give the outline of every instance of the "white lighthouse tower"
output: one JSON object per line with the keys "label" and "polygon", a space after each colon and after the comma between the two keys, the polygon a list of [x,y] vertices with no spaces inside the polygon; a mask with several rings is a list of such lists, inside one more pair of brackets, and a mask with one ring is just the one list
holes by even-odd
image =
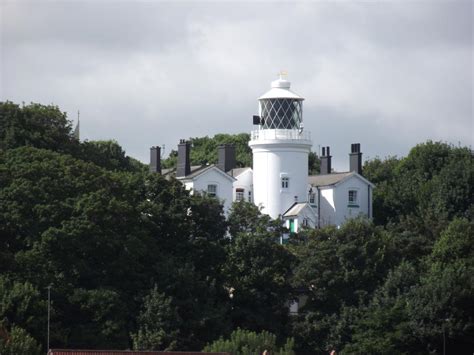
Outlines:
{"label": "white lighthouse tower", "polygon": [[285,79],[285,75],[281,73],[280,78],[272,82],[270,90],[259,98],[259,117],[254,118],[254,124],[258,124],[258,129],[251,132],[251,139],[249,143],[253,153],[253,180],[254,202],[257,206],[262,206],[262,212],[273,218],[277,218],[290,208],[296,202],[306,202],[308,197],[308,156],[312,145],[309,132],[303,130],[303,98],[290,90],[290,82]]}

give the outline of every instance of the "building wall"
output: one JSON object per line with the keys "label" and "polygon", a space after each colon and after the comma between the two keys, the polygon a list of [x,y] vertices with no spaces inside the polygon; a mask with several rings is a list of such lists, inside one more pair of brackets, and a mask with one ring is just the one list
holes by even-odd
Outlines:
{"label": "building wall", "polygon": [[319,198],[320,206],[319,210],[320,216],[320,226],[322,227],[335,224],[336,218],[336,203],[334,197],[334,187],[322,187],[319,189],[320,195],[320,200]]}
{"label": "building wall", "polygon": [[211,169],[200,175],[194,178],[192,182],[185,182],[186,189],[196,191],[200,191],[207,192],[208,186],[209,184],[213,184],[217,185],[217,197],[223,201],[224,211],[226,216],[230,208],[233,200],[233,190],[232,186],[233,182],[232,180],[226,177],[221,173],[216,171],[217,167],[216,169]]}
{"label": "building wall", "polygon": [[[366,217],[372,216],[372,210],[369,214],[369,208],[373,204],[367,200],[369,197],[371,201],[371,195],[369,195],[369,185],[360,179],[354,176],[353,176],[336,187],[335,192],[335,201],[336,209],[335,224],[338,226],[342,225],[347,219],[354,218],[362,215]],[[356,206],[349,206],[349,190],[356,190],[358,197]]]}
{"label": "building wall", "polygon": [[[261,205],[263,208],[262,212],[276,218],[287,210],[295,201],[295,195],[298,202],[307,201],[308,157],[310,146],[306,141],[294,142],[287,140],[276,140],[272,142],[266,142],[252,141],[249,143],[253,152],[253,178],[254,202],[257,206]],[[282,188],[281,183],[282,177],[289,177],[289,185],[287,189]]]}
{"label": "building wall", "polygon": [[[244,195],[245,201],[250,202],[253,202],[253,176],[252,169],[248,169],[236,177],[234,177],[238,180],[233,182],[233,197],[232,201],[236,201],[236,189],[241,188],[239,189],[244,189]],[[249,190],[251,193],[251,200],[249,201]]]}

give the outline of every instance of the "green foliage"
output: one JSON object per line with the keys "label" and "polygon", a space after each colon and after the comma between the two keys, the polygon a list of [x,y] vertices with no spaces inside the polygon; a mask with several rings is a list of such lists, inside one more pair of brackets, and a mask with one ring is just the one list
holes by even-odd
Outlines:
{"label": "green foliage", "polygon": [[367,221],[362,219],[355,219],[345,223],[341,229],[330,227],[309,231],[310,235],[308,243],[299,245],[295,251],[298,255],[300,262],[295,271],[295,286],[305,288],[309,293],[306,309],[318,309],[330,314],[336,311],[343,305],[354,305],[367,300],[367,296],[379,285],[394,264],[391,247],[384,232]]}
{"label": "green foliage", "polygon": [[[292,237],[290,244],[282,247],[277,241],[285,231],[280,220],[273,221],[252,204],[244,202],[235,203],[226,221],[219,200],[196,194],[191,196],[179,181],[148,173],[144,165],[130,158],[115,141],[79,142],[71,135],[71,124],[57,107],[34,104],[21,107],[7,101],[0,105],[0,353],[5,354],[39,353],[38,341],[44,342],[46,307],[46,287],[51,284],[51,346],[60,348],[129,348],[131,343],[138,349],[171,349],[188,350],[201,348],[249,353],[266,350],[283,354],[298,352],[322,355],[334,349],[342,353],[419,354],[441,352],[443,336],[449,353],[465,353],[472,350],[474,282],[473,189],[474,166],[471,149],[431,141],[415,146],[406,158],[375,159],[365,164],[364,175],[377,185],[374,191],[374,224],[364,220],[352,220],[339,229],[333,227],[305,231]],[[251,165],[247,134],[192,138],[194,163],[216,163],[218,144],[236,143],[238,166]],[[288,317],[288,303],[300,296],[300,314]],[[318,170],[319,160],[312,152],[309,157],[310,174]],[[171,156],[163,165],[173,164]]]}
{"label": "green foliage", "polygon": [[138,172],[147,170],[147,166],[137,160],[127,156],[120,145],[115,141],[110,140],[108,141],[84,141],[80,146],[80,151],[78,155],[81,159],[91,162],[99,166],[109,170],[124,171],[134,171]]}
{"label": "green foliage", "polygon": [[413,148],[406,158],[400,159],[392,157],[382,161],[378,158],[365,164],[364,169],[364,175],[378,187],[374,191],[374,219],[377,224],[384,224],[388,222],[403,223],[410,226],[410,228],[424,234],[431,235],[434,241],[448,221],[455,217],[467,216],[468,211],[473,209],[474,163],[472,153],[468,147],[454,147],[444,143],[428,141]]}
{"label": "green foliage", "polygon": [[319,174],[320,170],[320,160],[316,153],[314,152],[310,152],[308,158],[308,171],[309,175],[315,175]]}
{"label": "green foliage", "polygon": [[0,324],[6,325],[17,324],[21,324],[28,332],[37,337],[42,336],[44,332],[44,328],[46,309],[46,303],[41,297],[40,293],[31,283],[27,282],[13,281],[7,276],[0,276]]}
{"label": "green foliage", "polygon": [[76,142],[72,134],[71,124],[67,119],[66,114],[60,111],[59,107],[51,105],[47,106],[34,103],[21,107],[11,102],[0,102],[0,150],[10,149],[25,146],[31,146],[58,151],[69,151]]}
{"label": "green foliage", "polygon": [[119,347],[126,347],[128,344],[125,332],[126,307],[121,300],[118,291],[100,288],[89,290],[78,288],[73,290],[68,299],[69,303],[68,310],[70,313],[68,318],[75,319],[76,325],[71,330],[67,340],[79,348],[84,348],[94,344],[99,348],[104,348],[109,347],[111,343]]}
{"label": "green foliage", "polygon": [[[291,296],[290,278],[295,260],[286,248],[277,243],[282,232],[281,221],[271,221],[267,218],[262,216],[251,204],[241,202],[234,204],[229,219],[234,228],[231,242],[227,250],[227,259],[223,269],[226,281],[226,285],[230,295],[232,308],[231,317],[234,326],[252,330],[266,329],[280,335],[283,331],[288,319],[287,303]],[[237,221],[245,220],[240,231],[237,227]],[[253,213],[258,213],[254,218],[247,218]]]}
{"label": "green foliage", "polygon": [[46,106],[34,103],[21,107],[9,101],[0,103],[0,151],[27,146],[70,154],[79,159],[93,163],[109,170],[132,171],[145,171],[147,167],[135,159],[128,157],[116,141],[91,141],[79,142],[74,136],[71,122],[67,120],[66,113],[60,111],[57,106],[50,105]]}
{"label": "green foliage", "polygon": [[16,355],[20,354],[39,355],[41,354],[41,346],[37,343],[35,339],[28,334],[25,330],[17,326],[13,326],[10,332],[6,332],[0,328],[0,332],[6,335],[6,339],[0,336],[0,354],[5,355]]}
{"label": "green foliage", "polygon": [[293,355],[294,353],[293,349],[294,343],[293,339],[287,339],[286,343],[280,349],[277,345],[276,336],[266,331],[258,333],[238,328],[238,329],[232,332],[229,339],[220,338],[220,339],[206,346],[203,350],[205,352],[226,352],[235,355],[257,354],[261,354],[265,351],[272,354],[279,355]]}
{"label": "green foliage", "polygon": [[[250,140],[250,135],[246,133],[243,133],[234,135],[224,134],[218,134],[211,138],[207,136],[190,138],[192,145],[190,160],[193,165],[213,164],[217,164],[217,149],[220,144],[234,144],[236,152],[236,163],[237,167],[244,167],[252,165],[251,149],[248,145],[248,141]],[[165,168],[175,167],[177,162],[177,151],[171,150],[169,158],[163,160],[161,165]]]}
{"label": "green foliage", "polygon": [[179,333],[178,326],[180,322],[176,309],[172,305],[172,300],[164,294],[159,292],[156,285],[144,299],[144,302],[138,318],[138,332],[131,335],[132,337],[135,350],[173,350],[176,346],[177,333]]}
{"label": "green foliage", "polygon": [[[216,164],[218,160],[218,146],[224,144],[232,144],[235,146],[236,156],[236,167],[252,167],[252,157],[251,150],[248,144],[251,136],[247,133],[234,134],[236,135],[224,134],[217,134],[213,137],[199,137],[189,138],[189,140],[192,144],[191,155],[190,154],[191,164],[193,165]],[[320,172],[320,161],[316,153],[310,151],[308,162],[309,173],[314,175]],[[171,150],[168,158],[162,160],[162,168],[172,168],[177,166],[177,150]]]}
{"label": "green foliage", "polygon": [[238,202],[233,203],[229,212],[228,223],[230,236],[236,237],[242,233],[252,234],[255,233],[265,233],[269,228],[276,229],[281,226],[273,222],[269,216],[261,213],[259,208],[253,204],[242,200]]}

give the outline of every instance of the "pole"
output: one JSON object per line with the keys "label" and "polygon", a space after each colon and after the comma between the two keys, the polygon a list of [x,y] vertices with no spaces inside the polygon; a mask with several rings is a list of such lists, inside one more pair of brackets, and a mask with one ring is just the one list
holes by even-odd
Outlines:
{"label": "pole", "polygon": [[50,342],[50,313],[51,295],[50,297],[51,289],[51,285],[50,285],[47,287],[48,291],[48,306],[47,325],[47,351],[49,354]]}
{"label": "pole", "polygon": [[443,355],[446,355],[446,347],[445,332],[445,325],[443,321]]}

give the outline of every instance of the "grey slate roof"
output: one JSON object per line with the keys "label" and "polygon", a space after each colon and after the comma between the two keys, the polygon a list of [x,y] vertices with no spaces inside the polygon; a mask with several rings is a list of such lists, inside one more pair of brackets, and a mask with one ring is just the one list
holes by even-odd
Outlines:
{"label": "grey slate roof", "polygon": [[[190,174],[189,174],[185,176],[178,177],[179,180],[190,180],[213,168],[219,169],[224,175],[228,176],[229,179],[236,180],[232,175],[223,171],[214,164],[209,164],[211,165],[205,165],[191,166],[190,169]],[[175,177],[176,179],[176,168],[172,168],[170,169],[163,169],[162,171],[162,175],[166,177],[164,178],[170,179],[171,177]]]}
{"label": "grey slate roof", "polygon": [[294,203],[283,215],[283,217],[297,216],[308,204],[307,202],[302,202],[300,203]]}
{"label": "grey slate roof", "polygon": [[[190,166],[190,174],[185,177],[192,177],[198,175],[199,173],[204,171],[204,169],[210,167],[210,165],[198,165],[194,166]],[[162,175],[169,178],[170,177],[176,177],[176,168],[170,168],[168,169],[162,169]]]}
{"label": "grey slate roof", "polygon": [[340,173],[335,173],[320,175],[314,175],[308,176],[308,183],[313,186],[327,186],[334,185],[343,180],[351,175],[355,174],[355,172],[342,172]]}
{"label": "grey slate roof", "polygon": [[229,171],[227,173],[232,176],[235,177],[239,175],[248,169],[250,169],[250,167],[244,167],[242,168],[236,168],[232,169]]}

